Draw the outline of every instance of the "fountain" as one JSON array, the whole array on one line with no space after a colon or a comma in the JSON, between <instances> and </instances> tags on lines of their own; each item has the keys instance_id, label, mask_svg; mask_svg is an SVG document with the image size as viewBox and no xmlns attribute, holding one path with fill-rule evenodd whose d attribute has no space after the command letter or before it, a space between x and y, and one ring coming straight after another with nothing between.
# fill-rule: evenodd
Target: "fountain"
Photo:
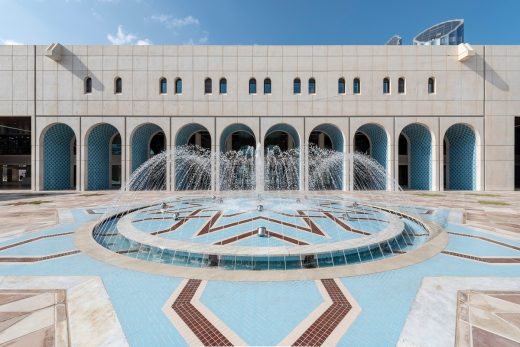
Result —
<instances>
[{"instance_id":1,"label":"fountain","mask_svg":"<svg viewBox=\"0 0 520 347\"><path fill-rule=\"evenodd\" d=\"M97 243L122 257L136 258L143 261L198 268L217 268L223 270L283 270L346 266L391 258L418 248L430 238L434 230L400 199L393 203L380 197L377 192L397 188L381 165L363 154L346 154L313 146L309 147L307 191L302 193L299 149L282 150L275 146L264 150L259 143L257 149L245 147L237 151L217 153L195 146L184 146L155 155L134 172L114 203L94 229L93 236ZM219 162L219 178L213 189L219 195L212 194L212 165ZM338 194L345 187L365 191L363 197L354 192ZM174 186L179 193L167 191L168 186Z\"/></svg>"}]
</instances>

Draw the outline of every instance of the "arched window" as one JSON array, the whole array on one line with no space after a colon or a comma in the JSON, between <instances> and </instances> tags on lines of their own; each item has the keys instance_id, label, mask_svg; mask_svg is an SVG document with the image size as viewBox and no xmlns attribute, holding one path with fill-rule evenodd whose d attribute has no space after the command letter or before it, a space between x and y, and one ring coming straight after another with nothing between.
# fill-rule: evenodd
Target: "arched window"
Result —
<instances>
[{"instance_id":1,"label":"arched window","mask_svg":"<svg viewBox=\"0 0 520 347\"><path fill-rule=\"evenodd\" d=\"M401 78L398 79L398 93L400 94L404 94L405 92L405 79L401 77Z\"/></svg>"},{"instance_id":2,"label":"arched window","mask_svg":"<svg viewBox=\"0 0 520 347\"><path fill-rule=\"evenodd\" d=\"M269 78L265 78L264 81L264 94L271 94L272 90L271 89L271 79Z\"/></svg>"},{"instance_id":3,"label":"arched window","mask_svg":"<svg viewBox=\"0 0 520 347\"><path fill-rule=\"evenodd\" d=\"M255 78L251 78L249 81L249 94L256 94L257 90L256 80Z\"/></svg>"},{"instance_id":4,"label":"arched window","mask_svg":"<svg viewBox=\"0 0 520 347\"><path fill-rule=\"evenodd\" d=\"M92 93L92 78L90 77L86 77L84 81L84 92L85 94L89 94Z\"/></svg>"},{"instance_id":5,"label":"arched window","mask_svg":"<svg viewBox=\"0 0 520 347\"><path fill-rule=\"evenodd\" d=\"M175 81L175 94L182 94L182 80L181 78L177 78Z\"/></svg>"},{"instance_id":6,"label":"arched window","mask_svg":"<svg viewBox=\"0 0 520 347\"><path fill-rule=\"evenodd\" d=\"M219 84L219 93L222 94L227 94L227 82L226 78L221 78Z\"/></svg>"},{"instance_id":7,"label":"arched window","mask_svg":"<svg viewBox=\"0 0 520 347\"><path fill-rule=\"evenodd\" d=\"M299 78L295 78L293 82L293 93L296 94L300 94L301 92L301 80Z\"/></svg>"},{"instance_id":8,"label":"arched window","mask_svg":"<svg viewBox=\"0 0 520 347\"><path fill-rule=\"evenodd\" d=\"M358 78L354 78L353 83L353 93L356 94L360 94L360 79Z\"/></svg>"},{"instance_id":9,"label":"arched window","mask_svg":"<svg viewBox=\"0 0 520 347\"><path fill-rule=\"evenodd\" d=\"M167 94L167 79L163 77L163 78L160 79L160 94Z\"/></svg>"},{"instance_id":10,"label":"arched window","mask_svg":"<svg viewBox=\"0 0 520 347\"><path fill-rule=\"evenodd\" d=\"M205 79L204 88L204 93L207 94L211 94L212 92L212 82L211 78L207 78Z\"/></svg>"},{"instance_id":11,"label":"arched window","mask_svg":"<svg viewBox=\"0 0 520 347\"><path fill-rule=\"evenodd\" d=\"M346 92L345 83L345 79L343 78L339 78L338 83L338 94L345 94Z\"/></svg>"},{"instance_id":12,"label":"arched window","mask_svg":"<svg viewBox=\"0 0 520 347\"><path fill-rule=\"evenodd\" d=\"M432 77L431 76L428 80L428 93L431 94L435 93L435 79Z\"/></svg>"},{"instance_id":13,"label":"arched window","mask_svg":"<svg viewBox=\"0 0 520 347\"><path fill-rule=\"evenodd\" d=\"M315 94L316 92L316 82L314 78L310 78L308 82L308 93L311 94Z\"/></svg>"},{"instance_id":14,"label":"arched window","mask_svg":"<svg viewBox=\"0 0 520 347\"><path fill-rule=\"evenodd\" d=\"M389 94L390 92L390 82L389 78L384 78L383 81L383 93L385 94Z\"/></svg>"},{"instance_id":15,"label":"arched window","mask_svg":"<svg viewBox=\"0 0 520 347\"><path fill-rule=\"evenodd\" d=\"M121 94L122 92L122 79L119 77L118 76L115 80L115 84L114 89L115 94Z\"/></svg>"}]
</instances>

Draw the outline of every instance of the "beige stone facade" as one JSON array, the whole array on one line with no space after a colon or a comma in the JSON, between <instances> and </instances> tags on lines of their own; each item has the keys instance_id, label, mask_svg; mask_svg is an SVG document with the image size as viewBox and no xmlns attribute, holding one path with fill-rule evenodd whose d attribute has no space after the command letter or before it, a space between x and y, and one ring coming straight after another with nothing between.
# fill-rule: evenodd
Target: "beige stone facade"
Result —
<instances>
[{"instance_id":1,"label":"beige stone facade","mask_svg":"<svg viewBox=\"0 0 520 347\"><path fill-rule=\"evenodd\" d=\"M0 46L0 117L31 117L32 145L32 190L43 190L43 136L54 123L63 123L71 128L78 144L74 157L76 190L88 190L88 136L94 127L102 122L112 125L121 136L121 177L123 182L131 175L132 135L141 124L150 123L157 125L165 135L167 150L177 145L177 135L182 128L193 123L201 125L210 133L212 150L220 151L222 134L229 125L240 123L250 128L257 142L262 144L268 129L277 124L286 124L295 129L299 137L301 156L305 157L309 136L315 127L325 124L333 126L341 133L344 153L353 152L355 135L364 124L375 124L386 132L386 169L396 180L399 173L398 138L405 126L416 123L426 128L431 135L431 190L444 190L444 173L443 140L448 129L455 124L464 124L472 130L475 138L475 190L514 190L514 149L515 117L520 117L520 46L473 46L475 55L459 61L459 46L105 46L63 45L50 56L46 46ZM257 80L257 92L250 95L248 85L251 77ZM293 87L294 78L301 79L301 94L295 94ZM117 77L122 79L122 93L115 93L114 84ZM219 82L223 77L227 82L227 93L219 93ZM308 93L308 80L315 78L316 93ZM160 78L167 78L167 93L160 93ZM263 85L266 78L271 80L271 93L264 94ZM182 78L182 93L174 92L176 78ZM85 80L89 76L92 82L92 91L85 94ZM206 78L212 78L212 93L205 93ZM345 92L340 94L337 86L340 78L345 79ZM360 93L354 94L354 78L360 79ZM398 89L398 78L405 79L404 93ZM383 93L383 81L389 79L389 93ZM434 92L428 90L429 77L435 80ZM306 187L303 173L301 187Z\"/></svg>"}]
</instances>

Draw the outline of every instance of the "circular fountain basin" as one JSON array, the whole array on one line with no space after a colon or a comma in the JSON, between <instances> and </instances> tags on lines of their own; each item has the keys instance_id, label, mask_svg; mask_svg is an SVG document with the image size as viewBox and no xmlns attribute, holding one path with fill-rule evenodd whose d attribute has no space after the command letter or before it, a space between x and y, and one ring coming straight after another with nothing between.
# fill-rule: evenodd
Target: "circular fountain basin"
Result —
<instances>
[{"instance_id":1,"label":"circular fountain basin","mask_svg":"<svg viewBox=\"0 0 520 347\"><path fill-rule=\"evenodd\" d=\"M117 213L97 225L93 234L95 239L100 245L113 252L131 258L174 266L201 268L216 268L224 270L293 270L314 268L341 267L392 258L411 251L423 244L432 235L429 227L417 218L389 208L338 198L303 197L298 199L275 196L262 198L262 209L258 209L259 200L230 197L222 200L205 197L168 199L166 209L162 202ZM266 237L258 237L258 230L261 226L267 228Z\"/></svg>"}]
</instances>

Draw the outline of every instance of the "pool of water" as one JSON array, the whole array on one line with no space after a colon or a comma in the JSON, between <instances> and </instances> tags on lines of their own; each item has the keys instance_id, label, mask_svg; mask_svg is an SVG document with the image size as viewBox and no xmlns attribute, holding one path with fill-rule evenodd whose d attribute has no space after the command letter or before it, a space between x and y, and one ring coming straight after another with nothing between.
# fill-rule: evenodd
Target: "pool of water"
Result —
<instances>
[{"instance_id":1,"label":"pool of water","mask_svg":"<svg viewBox=\"0 0 520 347\"><path fill-rule=\"evenodd\" d=\"M109 214L94 229L93 236L100 245L122 255L147 261L178 266L217 268L228 270L287 270L351 265L396 256L419 247L431 236L430 231L420 218L409 211L402 211L346 198L294 197L271 196L260 198L214 197L178 197ZM265 228L265 233L259 233L259 228Z\"/></svg>"}]
</instances>

